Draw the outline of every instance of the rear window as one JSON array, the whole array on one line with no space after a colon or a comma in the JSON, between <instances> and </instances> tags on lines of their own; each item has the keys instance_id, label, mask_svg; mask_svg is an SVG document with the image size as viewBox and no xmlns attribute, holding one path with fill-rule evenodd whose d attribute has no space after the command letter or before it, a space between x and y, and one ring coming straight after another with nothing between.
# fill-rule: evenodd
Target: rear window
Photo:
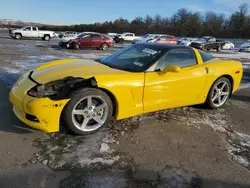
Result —
<instances>
[{"instance_id":1,"label":"rear window","mask_svg":"<svg viewBox=\"0 0 250 188\"><path fill-rule=\"evenodd\" d=\"M200 50L199 51L199 52L202 58L203 62L206 62L215 58L215 57L208 53L204 52Z\"/></svg>"}]
</instances>

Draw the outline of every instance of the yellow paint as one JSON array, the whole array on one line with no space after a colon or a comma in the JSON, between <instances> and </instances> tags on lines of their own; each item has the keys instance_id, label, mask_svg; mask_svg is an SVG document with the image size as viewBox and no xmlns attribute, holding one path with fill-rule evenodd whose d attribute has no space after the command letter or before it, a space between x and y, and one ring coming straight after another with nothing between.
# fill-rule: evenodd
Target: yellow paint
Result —
<instances>
[{"instance_id":1,"label":"yellow paint","mask_svg":"<svg viewBox=\"0 0 250 188\"><path fill-rule=\"evenodd\" d=\"M111 68L91 60L70 59L53 61L36 68L33 72L32 77L36 82L43 84L70 76L88 78L95 77L99 88L112 94L115 98L116 107L115 116L117 120L122 119L140 114L166 109L196 104L204 103L211 86L220 76L227 75L233 79L233 93L237 90L241 81L243 71L242 64L238 61L214 59L209 62L203 63L200 55L198 51L194 49L197 60L197 65L190 67L183 68L177 72L172 72L162 73L156 72L132 73ZM33 82L28 78L28 72L20 78L10 92L10 100L14 107L14 112L19 119L29 126L48 132L54 132L59 131L59 126L62 110L70 99L64 100L54 101L48 98L35 98L27 95L26 92L37 84ZM40 123L31 121L26 119L26 114L36 116ZM239 75L234 73L240 71Z\"/></svg>"}]
</instances>

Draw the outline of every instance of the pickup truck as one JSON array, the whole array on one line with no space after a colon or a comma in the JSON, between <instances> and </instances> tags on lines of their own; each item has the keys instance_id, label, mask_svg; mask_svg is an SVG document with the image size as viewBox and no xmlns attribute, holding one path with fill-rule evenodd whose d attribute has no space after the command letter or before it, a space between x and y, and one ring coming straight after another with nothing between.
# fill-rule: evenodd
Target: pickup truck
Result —
<instances>
[{"instance_id":1,"label":"pickup truck","mask_svg":"<svg viewBox=\"0 0 250 188\"><path fill-rule=\"evenodd\" d=\"M134 36L136 35L134 33L124 32L126 33L122 33L119 37L118 34L114 39L115 42L118 43L124 43L125 41L127 42L131 42L135 40L136 39L140 39L141 37Z\"/></svg>"},{"instance_id":2,"label":"pickup truck","mask_svg":"<svg viewBox=\"0 0 250 188\"><path fill-rule=\"evenodd\" d=\"M9 30L9 34L12 38L16 39L27 38L42 38L40 39L48 41L53 37L55 37L55 35L53 31L48 31L40 30L36 27L32 26L26 26L19 29Z\"/></svg>"},{"instance_id":3,"label":"pickup truck","mask_svg":"<svg viewBox=\"0 0 250 188\"><path fill-rule=\"evenodd\" d=\"M191 47L199 49L205 51L211 51L209 50L214 49L218 51L219 52L220 52L225 44L225 42L223 41L218 40L214 37L209 36L205 36L200 39L191 43L190 45Z\"/></svg>"}]
</instances>

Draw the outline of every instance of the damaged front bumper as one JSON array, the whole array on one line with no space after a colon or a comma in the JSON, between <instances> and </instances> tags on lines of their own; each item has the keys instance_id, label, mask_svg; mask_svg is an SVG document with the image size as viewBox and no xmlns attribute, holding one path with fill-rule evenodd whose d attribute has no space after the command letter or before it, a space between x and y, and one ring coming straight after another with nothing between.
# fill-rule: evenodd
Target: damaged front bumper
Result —
<instances>
[{"instance_id":1,"label":"damaged front bumper","mask_svg":"<svg viewBox=\"0 0 250 188\"><path fill-rule=\"evenodd\" d=\"M11 90L9 96L10 101L13 105L13 110L18 119L19 119L23 122L31 127L47 132L55 132L59 131L60 123L60 119L62 111L65 105L70 99L58 100L54 100L47 98L37 98L27 95L27 93L30 89L36 85L36 84L28 78L29 74L25 74L22 78L18 80Z\"/></svg>"}]
</instances>

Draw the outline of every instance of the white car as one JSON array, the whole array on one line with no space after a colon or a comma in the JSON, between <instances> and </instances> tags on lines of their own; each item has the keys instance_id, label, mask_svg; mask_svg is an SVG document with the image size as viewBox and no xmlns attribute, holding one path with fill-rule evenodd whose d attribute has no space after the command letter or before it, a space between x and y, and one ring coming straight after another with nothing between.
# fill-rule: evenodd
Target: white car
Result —
<instances>
[{"instance_id":1,"label":"white car","mask_svg":"<svg viewBox=\"0 0 250 188\"><path fill-rule=\"evenodd\" d=\"M134 33L125 32L124 34L123 32L119 38L121 43L123 43L125 41L131 42L136 39L140 39L141 38L137 36L136 37Z\"/></svg>"},{"instance_id":2,"label":"white car","mask_svg":"<svg viewBox=\"0 0 250 188\"><path fill-rule=\"evenodd\" d=\"M239 51L242 52L250 52L250 42L247 46L247 44L240 46Z\"/></svg>"},{"instance_id":3,"label":"white car","mask_svg":"<svg viewBox=\"0 0 250 188\"><path fill-rule=\"evenodd\" d=\"M50 31L40 30L36 27L32 26L26 26L19 29L9 30L9 34L12 38L16 39L27 38L40 38L47 41L51 39L53 37L55 37L54 31Z\"/></svg>"},{"instance_id":4,"label":"white car","mask_svg":"<svg viewBox=\"0 0 250 188\"><path fill-rule=\"evenodd\" d=\"M190 45L191 43L195 41L196 41L200 40L198 38L194 38L186 37L187 38L183 38L179 40L179 45L191 46Z\"/></svg>"},{"instance_id":5,"label":"white car","mask_svg":"<svg viewBox=\"0 0 250 188\"><path fill-rule=\"evenodd\" d=\"M227 50L231 50L235 48L235 46L232 42L228 41L225 41L225 44L222 48L222 49Z\"/></svg>"},{"instance_id":6,"label":"white car","mask_svg":"<svg viewBox=\"0 0 250 188\"><path fill-rule=\"evenodd\" d=\"M138 43L142 43L146 42L152 38L155 34L146 34L141 37L133 40L132 42L133 44Z\"/></svg>"}]
</instances>

